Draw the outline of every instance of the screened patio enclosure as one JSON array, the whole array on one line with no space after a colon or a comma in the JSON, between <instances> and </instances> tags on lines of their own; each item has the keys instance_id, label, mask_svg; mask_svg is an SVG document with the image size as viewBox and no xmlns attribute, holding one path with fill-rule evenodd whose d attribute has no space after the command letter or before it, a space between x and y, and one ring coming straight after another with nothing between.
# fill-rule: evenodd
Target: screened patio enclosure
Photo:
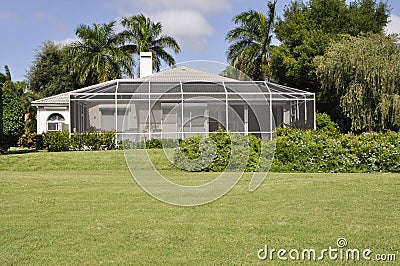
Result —
<instances>
[{"instance_id":1,"label":"screened patio enclosure","mask_svg":"<svg viewBox=\"0 0 400 266\"><path fill-rule=\"evenodd\" d=\"M207 135L220 128L244 134L251 134L266 139L270 139L276 127L294 127L311 129L315 128L315 94L267 82L243 82L211 74L204 78L198 77L198 72L181 68L169 70L162 74L156 74L146 79L116 80L92 86L71 92L69 106L71 120L70 129L71 134L87 130L104 131L112 130L116 131L118 140L127 139L134 141L153 138L168 139L186 138L195 135ZM179 74L184 71L185 77Z\"/></svg>"}]
</instances>

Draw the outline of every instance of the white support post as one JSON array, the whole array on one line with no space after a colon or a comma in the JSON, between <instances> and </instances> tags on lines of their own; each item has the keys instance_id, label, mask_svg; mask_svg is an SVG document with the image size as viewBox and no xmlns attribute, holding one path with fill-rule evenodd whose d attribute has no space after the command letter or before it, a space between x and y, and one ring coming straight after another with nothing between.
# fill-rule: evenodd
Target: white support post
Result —
<instances>
[{"instance_id":1,"label":"white support post","mask_svg":"<svg viewBox=\"0 0 400 266\"><path fill-rule=\"evenodd\" d=\"M313 94L313 109L314 107L313 114L314 114L313 117L314 130L315 130L317 129L316 124L316 105L315 94Z\"/></svg>"},{"instance_id":2,"label":"white support post","mask_svg":"<svg viewBox=\"0 0 400 266\"><path fill-rule=\"evenodd\" d=\"M71 139L72 133L71 129L72 125L71 126L73 118L72 117L71 100L71 95L69 92L68 96L69 100L68 104L69 116L69 124L68 128L69 132L69 136ZM38 119L36 120L39 121L40 121L39 114L41 112L37 112ZM47 120L46 123L47 125Z\"/></svg>"},{"instance_id":3,"label":"white support post","mask_svg":"<svg viewBox=\"0 0 400 266\"><path fill-rule=\"evenodd\" d=\"M270 107L270 140L272 140L273 136L273 119L274 119L273 115L272 100L272 96L273 95L269 94L270 100L270 105L269 103Z\"/></svg>"},{"instance_id":4,"label":"white support post","mask_svg":"<svg viewBox=\"0 0 400 266\"><path fill-rule=\"evenodd\" d=\"M269 105L270 119L269 117L270 123L270 140L272 140L273 134L273 128L272 130L273 124L273 118L274 120L273 116L272 101L272 96L271 91L267 83L265 82L267 81L264 81L264 85L265 85L269 92L269 103L270 107Z\"/></svg>"},{"instance_id":5,"label":"white support post","mask_svg":"<svg viewBox=\"0 0 400 266\"><path fill-rule=\"evenodd\" d=\"M304 113L305 125L307 124L307 100L305 96L304 103L305 106L304 111L305 109Z\"/></svg>"},{"instance_id":6,"label":"white support post","mask_svg":"<svg viewBox=\"0 0 400 266\"><path fill-rule=\"evenodd\" d=\"M248 107L247 102L245 106L244 104L244 127L245 135L248 135Z\"/></svg>"},{"instance_id":7,"label":"white support post","mask_svg":"<svg viewBox=\"0 0 400 266\"><path fill-rule=\"evenodd\" d=\"M228 114L229 110L228 101L228 95L225 84L223 81L222 83L225 93L225 110L226 114L225 118L226 128L227 132L229 129L229 118Z\"/></svg>"},{"instance_id":8,"label":"white support post","mask_svg":"<svg viewBox=\"0 0 400 266\"><path fill-rule=\"evenodd\" d=\"M116 134L115 143L117 144L118 128L118 106L117 91L119 82L117 80L117 82L114 94L114 98L115 102L114 101L115 107L115 117L114 115L115 121L115 130Z\"/></svg>"},{"instance_id":9,"label":"white support post","mask_svg":"<svg viewBox=\"0 0 400 266\"><path fill-rule=\"evenodd\" d=\"M150 87L151 85L149 80L148 85L148 138L150 141L151 137L151 102Z\"/></svg>"},{"instance_id":10,"label":"white support post","mask_svg":"<svg viewBox=\"0 0 400 266\"><path fill-rule=\"evenodd\" d=\"M183 125L184 121L183 121L184 119L184 112L183 114L184 108L184 102L183 89L183 85L181 81L180 81L181 97L181 139L184 139L184 123Z\"/></svg>"}]
</instances>

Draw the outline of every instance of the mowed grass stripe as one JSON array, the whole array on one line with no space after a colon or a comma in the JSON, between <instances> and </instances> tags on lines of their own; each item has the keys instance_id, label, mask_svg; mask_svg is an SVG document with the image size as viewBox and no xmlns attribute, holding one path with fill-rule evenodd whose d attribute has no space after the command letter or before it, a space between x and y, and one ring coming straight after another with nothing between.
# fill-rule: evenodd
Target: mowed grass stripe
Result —
<instances>
[{"instance_id":1,"label":"mowed grass stripe","mask_svg":"<svg viewBox=\"0 0 400 266\"><path fill-rule=\"evenodd\" d=\"M272 248L314 248L318 250L331 246L335 247L337 238L345 237L353 248L369 248L376 252L397 252L400 245L400 174L290 174L270 173L259 189L250 194L248 187L251 176L247 173L233 190L219 200L203 206L186 208L172 206L158 201L145 193L136 183L126 168L121 151L44 154L26 154L22 156L50 156L51 161L65 160L51 171L51 164L45 159L43 166L38 158L20 158L14 162L25 169L17 171L0 171L0 264L87 264L140 264L155 265L266 264L272 261L259 261L256 252L266 244ZM204 173L189 173L167 169L160 172L172 180L189 184L197 184L214 178L216 174ZM25 163L31 160L34 164L36 171L29 171ZM330 265L333 261L325 260L317 263ZM281 265L281 261L273 260L272 264ZM1 157L0 164L3 168L5 164ZM112 164L120 165L112 170ZM13 160L12 155L5 160Z\"/></svg>"}]
</instances>

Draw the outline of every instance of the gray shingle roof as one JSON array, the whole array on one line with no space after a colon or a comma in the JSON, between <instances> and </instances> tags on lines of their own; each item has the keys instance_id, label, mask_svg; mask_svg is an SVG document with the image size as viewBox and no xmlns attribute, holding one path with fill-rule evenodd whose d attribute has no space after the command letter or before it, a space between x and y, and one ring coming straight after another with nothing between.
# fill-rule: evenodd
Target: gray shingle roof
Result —
<instances>
[{"instance_id":1,"label":"gray shingle roof","mask_svg":"<svg viewBox=\"0 0 400 266\"><path fill-rule=\"evenodd\" d=\"M162 82L189 82L194 81L217 82L223 82L221 81L227 82L238 81L233 79L210 73L182 66L182 67L173 68L160 72L154 74L148 77L140 78L134 81L141 81Z\"/></svg>"},{"instance_id":2,"label":"gray shingle roof","mask_svg":"<svg viewBox=\"0 0 400 266\"><path fill-rule=\"evenodd\" d=\"M68 93L64 93L52 96L34 101L33 100L32 105L36 106L41 105L49 105L53 104L58 105L68 105L69 103L69 93L67 92Z\"/></svg>"}]
</instances>

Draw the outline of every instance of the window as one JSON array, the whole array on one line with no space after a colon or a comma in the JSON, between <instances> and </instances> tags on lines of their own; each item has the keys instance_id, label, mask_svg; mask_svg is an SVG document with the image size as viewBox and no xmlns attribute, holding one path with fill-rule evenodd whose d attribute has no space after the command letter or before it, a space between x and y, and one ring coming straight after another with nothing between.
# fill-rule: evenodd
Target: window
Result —
<instances>
[{"instance_id":1,"label":"window","mask_svg":"<svg viewBox=\"0 0 400 266\"><path fill-rule=\"evenodd\" d=\"M48 129L48 131L61 131L62 129L62 125L64 124L65 120L63 116L57 113L53 113L55 114L50 115L47 121Z\"/></svg>"}]
</instances>

